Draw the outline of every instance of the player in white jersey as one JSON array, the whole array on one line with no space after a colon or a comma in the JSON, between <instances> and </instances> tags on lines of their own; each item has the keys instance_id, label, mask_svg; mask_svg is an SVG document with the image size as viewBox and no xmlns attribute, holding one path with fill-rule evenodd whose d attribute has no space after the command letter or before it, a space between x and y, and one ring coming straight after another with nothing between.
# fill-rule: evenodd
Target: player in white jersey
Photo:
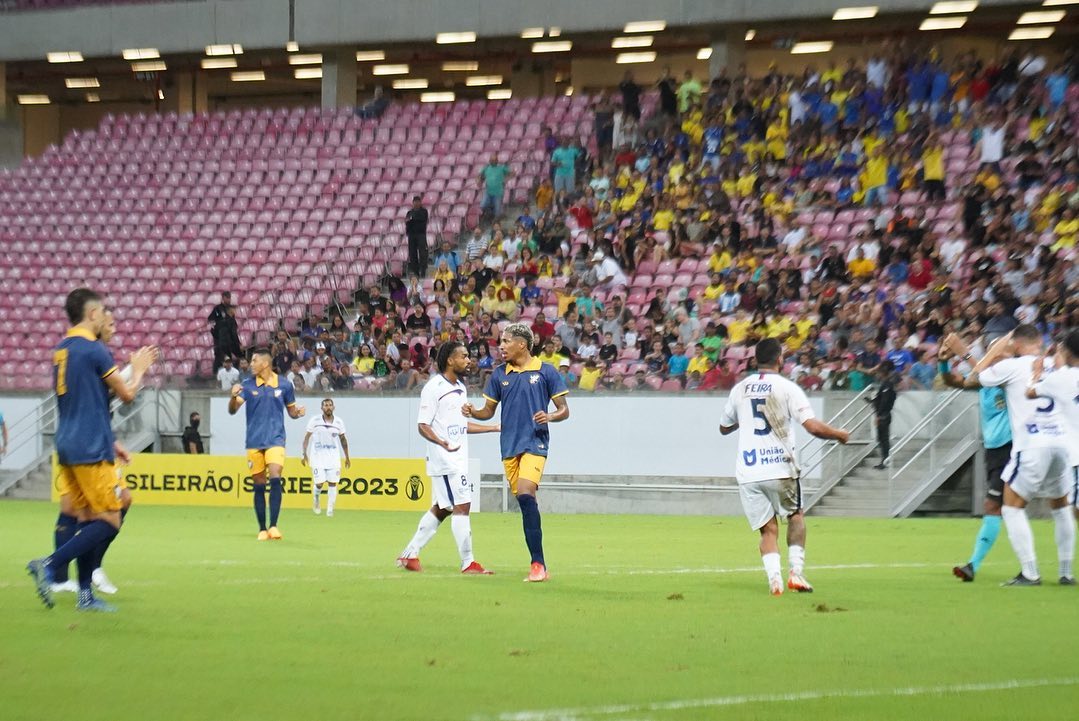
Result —
<instances>
[{"instance_id":1,"label":"player in white jersey","mask_svg":"<svg viewBox=\"0 0 1079 721\"><path fill-rule=\"evenodd\" d=\"M428 442L426 455L427 473L431 480L434 503L422 516L415 534L397 560L397 566L410 571L422 571L418 554L434 536L443 520L451 516L451 528L460 554L462 573L470 575L488 575L492 573L475 560L473 555L469 515L474 485L468 477L468 434L500 432L500 426L474 423L463 416L461 409L467 399L466 388L461 379L469 370L471 363L467 348L457 340L443 343L437 352L436 361L439 372L426 383L421 393L417 423L419 434Z\"/></svg>"},{"instance_id":2,"label":"player in white jersey","mask_svg":"<svg viewBox=\"0 0 1079 721\"><path fill-rule=\"evenodd\" d=\"M327 517L333 517L337 495L337 486L340 479L341 459L343 454L346 469L351 465L344 421L334 415L335 405L331 399L327 398L321 402L322 415L310 419L303 442L303 463L312 469L312 481L313 513L321 514L320 501L321 486L328 485Z\"/></svg>"},{"instance_id":3,"label":"player in white jersey","mask_svg":"<svg viewBox=\"0 0 1079 721\"><path fill-rule=\"evenodd\" d=\"M1053 400L1027 396L1035 364L1041 357L1042 341L1040 331L1034 325L1022 324L995 344L973 370L982 387L1003 386L1012 427L1013 441L1011 458L1003 473L1005 481L1002 518L1021 567L1021 572L1004 585L1033 586L1041 584L1031 527L1025 508L1034 498L1048 498L1055 526L1055 534L1062 584L1071 578L1075 538L1075 519L1069 505L1069 459L1067 422Z\"/></svg>"},{"instance_id":4,"label":"player in white jersey","mask_svg":"<svg viewBox=\"0 0 1079 721\"><path fill-rule=\"evenodd\" d=\"M1069 476L1071 484L1070 495L1075 508L1075 515L1079 518L1079 329L1070 332L1060 345L1054 362L1055 369L1043 376L1043 363L1035 362L1028 397L1038 397L1052 401L1061 412L1068 424L1067 444L1070 451L1069 462L1071 466Z\"/></svg>"},{"instance_id":5,"label":"player in white jersey","mask_svg":"<svg viewBox=\"0 0 1079 721\"><path fill-rule=\"evenodd\" d=\"M760 552L772 595L782 595L783 588L778 539L778 516L782 515L788 522L787 537L789 566L787 588L800 592L812 592L813 588L804 577L806 531L802 503L796 438L792 424L798 424L818 438L846 443L850 433L817 420L802 389L778 373L783 363L781 346L776 339L765 339L756 345L757 372L736 384L732 389L722 416L720 431L724 436L738 430L738 455L736 463L736 477L745 514L753 530L760 532Z\"/></svg>"}]
</instances>

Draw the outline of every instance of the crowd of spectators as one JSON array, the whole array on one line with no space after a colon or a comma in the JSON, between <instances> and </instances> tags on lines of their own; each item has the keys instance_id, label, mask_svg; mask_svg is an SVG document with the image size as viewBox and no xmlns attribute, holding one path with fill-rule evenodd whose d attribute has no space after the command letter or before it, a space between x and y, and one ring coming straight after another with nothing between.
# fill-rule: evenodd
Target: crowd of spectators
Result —
<instances>
[{"instance_id":1,"label":"crowd of spectators","mask_svg":"<svg viewBox=\"0 0 1079 721\"><path fill-rule=\"evenodd\" d=\"M787 371L807 389L864 389L883 360L890 360L901 389L937 388L935 342L952 329L975 341L987 329L1034 321L1050 336L1079 325L1077 238L1079 234L1079 152L1076 119L1079 102L1075 53L1047 61L1035 49L984 59L971 52L944 59L932 48L885 44L865 61L806 68L802 74L748 76L743 67L701 83L688 72L679 80L666 72L652 92L627 75L619 87L594 99L596 137L587 142L546 134L552 165L529 204L475 228L460 244L442 242L425 274L360 291L357 317L305 322L297 339L282 333L274 348L276 366L301 386L323 390L373 386L408 390L430 373L432 347L449 338L466 341L480 370L471 381L480 384L496 360L500 324L521 319L532 323L538 353L581 389L728 389L752 364L752 344L764 337L780 338L787 351ZM479 180L497 188L501 170ZM486 209L503 210L492 197Z\"/></svg>"}]
</instances>

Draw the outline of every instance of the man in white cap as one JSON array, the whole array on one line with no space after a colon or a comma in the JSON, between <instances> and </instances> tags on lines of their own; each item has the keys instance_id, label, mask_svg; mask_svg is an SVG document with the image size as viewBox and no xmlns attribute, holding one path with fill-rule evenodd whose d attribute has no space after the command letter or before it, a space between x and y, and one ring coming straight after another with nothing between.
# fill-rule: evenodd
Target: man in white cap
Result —
<instances>
[{"instance_id":1,"label":"man in white cap","mask_svg":"<svg viewBox=\"0 0 1079 721\"><path fill-rule=\"evenodd\" d=\"M601 249L597 249L591 259L597 282L596 287L605 290L609 290L617 286L625 286L629 280L617 262Z\"/></svg>"}]
</instances>

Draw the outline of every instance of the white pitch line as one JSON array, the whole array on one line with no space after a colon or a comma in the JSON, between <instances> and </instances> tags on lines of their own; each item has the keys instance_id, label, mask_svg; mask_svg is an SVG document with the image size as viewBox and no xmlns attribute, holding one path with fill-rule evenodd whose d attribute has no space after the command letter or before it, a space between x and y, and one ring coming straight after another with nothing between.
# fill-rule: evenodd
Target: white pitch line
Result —
<instances>
[{"instance_id":1,"label":"white pitch line","mask_svg":"<svg viewBox=\"0 0 1079 721\"><path fill-rule=\"evenodd\" d=\"M781 694L740 695L636 704L629 704L563 709L506 712L495 716L475 716L472 721L583 721L605 716L648 713L769 703L787 703L831 699L850 699L892 697L906 697L1001 691L1023 689L1079 685L1079 676L1053 679L1012 680L996 682L881 689L839 689Z\"/></svg>"}]
</instances>

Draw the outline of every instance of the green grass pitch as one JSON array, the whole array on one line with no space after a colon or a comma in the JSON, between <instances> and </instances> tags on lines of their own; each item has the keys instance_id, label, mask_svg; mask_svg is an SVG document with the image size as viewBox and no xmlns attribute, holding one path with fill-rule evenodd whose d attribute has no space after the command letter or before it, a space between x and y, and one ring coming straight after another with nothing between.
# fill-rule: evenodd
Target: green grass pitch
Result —
<instances>
[{"instance_id":1,"label":"green grass pitch","mask_svg":"<svg viewBox=\"0 0 1079 721\"><path fill-rule=\"evenodd\" d=\"M0 717L7 721L50 719L190 719L194 720L641 721L839 719L1074 719L1079 712L1079 589L1058 587L1051 523L1034 521L1045 587L999 588L1018 568L1004 533L975 584L961 584L949 574L952 563L966 560L978 520L809 519L808 576L818 591L769 597L752 534L740 517L544 516L550 583L522 584L528 563L517 515L478 514L472 523L477 558L497 573L491 577L461 577L448 523L425 550L422 575L398 571L392 561L416 528L415 513L339 512L333 519L291 510L282 517L283 543L256 543L252 511L239 509L136 507L106 562L119 590L116 615L76 614L70 593L50 612L37 601L22 565L50 548L54 504L4 501L0 506Z\"/></svg>"}]
</instances>

